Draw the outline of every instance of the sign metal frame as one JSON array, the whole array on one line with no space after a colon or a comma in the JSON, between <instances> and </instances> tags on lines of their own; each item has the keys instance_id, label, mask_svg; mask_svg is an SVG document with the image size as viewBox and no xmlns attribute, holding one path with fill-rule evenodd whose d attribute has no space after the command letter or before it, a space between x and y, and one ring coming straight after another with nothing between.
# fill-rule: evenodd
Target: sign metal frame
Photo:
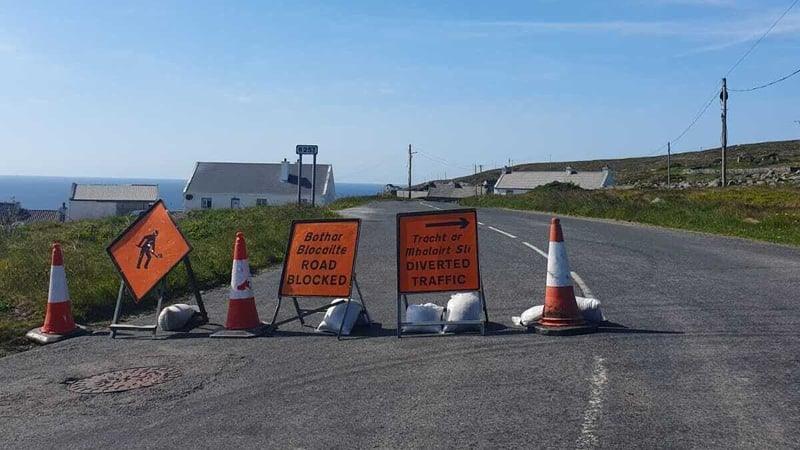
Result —
<instances>
[{"instance_id":1,"label":"sign metal frame","mask_svg":"<svg viewBox=\"0 0 800 450\"><path fill-rule=\"evenodd\" d=\"M485 335L486 324L489 322L489 318L480 268L480 248L478 235L477 210L473 208L466 208L462 209L451 209L436 211L419 211L399 213L396 216L396 243L397 295L396 299L397 313L397 338L401 338L403 333L402 326L475 325L479 325L481 335ZM400 221L405 217L448 215L455 214L470 214L475 222L469 226L475 226L475 259L478 285L476 289L455 290L449 289L434 289L422 291L404 292L401 288L400 275L401 267L400 262L401 248ZM484 316L484 320L449 321L445 320L413 323L402 321L402 312L408 308L408 295L431 293L446 293L449 292L478 292Z\"/></svg>"},{"instance_id":2,"label":"sign metal frame","mask_svg":"<svg viewBox=\"0 0 800 450\"><path fill-rule=\"evenodd\" d=\"M304 318L311 315L325 311L329 308L342 303L346 303L344 319L349 311L354 286L363 309L362 313L369 324L373 323L368 312L366 302L357 281L356 266L361 227L361 219L355 218L338 218L336 219L313 219L293 220L291 225L289 239L286 250L278 290L278 300L270 325L272 331L277 330L279 326L298 319L302 326L306 326ZM340 223L342 222L356 222L356 229L355 244L353 248L353 261L351 271L349 288L346 301L328 304L317 308L305 309L301 308L297 298L337 298L342 296L336 295L308 295L302 296L284 295L282 291L287 272L287 268L295 232L296 224L333 223ZM284 298L291 298L296 315L276 323L276 321ZM337 340L341 340L344 318L336 334Z\"/></svg>"},{"instance_id":3,"label":"sign metal frame","mask_svg":"<svg viewBox=\"0 0 800 450\"><path fill-rule=\"evenodd\" d=\"M162 304L167 292L166 277L171 271L181 263L185 266L190 286L200 311L200 319L194 321L194 326L208 323L208 316L189 257L193 247L173 218L169 213L162 199L160 199L143 212L106 247L106 251L120 275L121 280L112 321L109 327L111 331L110 335L113 340L118 330L145 331L150 331L155 338L157 333L158 323L157 317L154 325L142 325L120 324L119 320L122 309L122 302L126 290L137 303L157 288L158 296L156 318L162 309ZM171 222L187 245L188 249L145 294L137 298L125 273L110 250L131 230L148 217L150 213L158 207L164 207Z\"/></svg>"}]
</instances>

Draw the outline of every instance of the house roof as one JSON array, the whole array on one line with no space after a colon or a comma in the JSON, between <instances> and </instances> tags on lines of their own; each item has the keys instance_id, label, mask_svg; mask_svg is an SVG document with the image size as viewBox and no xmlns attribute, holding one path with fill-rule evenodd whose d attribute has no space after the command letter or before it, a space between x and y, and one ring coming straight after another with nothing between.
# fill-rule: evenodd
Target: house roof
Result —
<instances>
[{"instance_id":1,"label":"house roof","mask_svg":"<svg viewBox=\"0 0 800 450\"><path fill-rule=\"evenodd\" d=\"M158 185L130 184L73 184L72 193L70 200L105 201L129 201L152 202L158 200L159 195Z\"/></svg>"},{"instance_id":2,"label":"house roof","mask_svg":"<svg viewBox=\"0 0 800 450\"><path fill-rule=\"evenodd\" d=\"M205 193L252 194L296 194L298 180L296 163L289 163L289 182L281 182L281 163L242 163L220 162L198 162L184 192ZM317 164L316 171L316 196L325 195L332 187L332 166L327 164ZM301 184L307 193L312 187L311 178L312 164L303 164L303 175Z\"/></svg>"},{"instance_id":3,"label":"house roof","mask_svg":"<svg viewBox=\"0 0 800 450\"><path fill-rule=\"evenodd\" d=\"M29 216L23 220L27 224L31 223L46 222L60 222L60 212L57 210L28 210Z\"/></svg>"},{"instance_id":4,"label":"house roof","mask_svg":"<svg viewBox=\"0 0 800 450\"><path fill-rule=\"evenodd\" d=\"M507 173L502 173L495 185L495 189L532 189L552 182L571 183L585 189L600 189L607 186L607 182L611 182L610 175L610 171L574 171L568 172L565 170L561 171L522 171Z\"/></svg>"},{"instance_id":5,"label":"house roof","mask_svg":"<svg viewBox=\"0 0 800 450\"><path fill-rule=\"evenodd\" d=\"M462 183L457 184L453 183L437 183L428 189L428 198L445 198L458 199L471 197L477 195L477 191L475 186L470 184Z\"/></svg>"}]
</instances>

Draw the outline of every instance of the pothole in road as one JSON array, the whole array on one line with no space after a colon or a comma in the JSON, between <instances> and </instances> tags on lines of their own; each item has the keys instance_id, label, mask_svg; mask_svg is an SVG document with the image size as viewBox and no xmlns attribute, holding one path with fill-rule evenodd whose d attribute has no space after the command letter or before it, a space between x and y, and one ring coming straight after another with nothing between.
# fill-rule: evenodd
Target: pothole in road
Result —
<instances>
[{"instance_id":1,"label":"pothole in road","mask_svg":"<svg viewBox=\"0 0 800 450\"><path fill-rule=\"evenodd\" d=\"M180 369L169 367L138 367L108 372L80 379L69 379L64 382L70 391L82 394L97 394L121 392L148 387L174 380L182 376Z\"/></svg>"}]
</instances>

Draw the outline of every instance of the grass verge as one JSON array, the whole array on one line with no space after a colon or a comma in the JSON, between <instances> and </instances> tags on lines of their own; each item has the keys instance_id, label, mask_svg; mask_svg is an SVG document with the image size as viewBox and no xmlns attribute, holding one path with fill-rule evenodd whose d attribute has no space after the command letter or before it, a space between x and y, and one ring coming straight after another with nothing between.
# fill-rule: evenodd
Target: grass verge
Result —
<instances>
[{"instance_id":1,"label":"grass verge","mask_svg":"<svg viewBox=\"0 0 800 450\"><path fill-rule=\"evenodd\" d=\"M675 228L748 238L784 244L800 245L800 188L739 187L679 190L606 190L588 191L569 185L554 183L521 195L472 197L461 202L463 206L480 207L499 207L522 210L533 210L581 216L622 220Z\"/></svg>"},{"instance_id":2,"label":"grass verge","mask_svg":"<svg viewBox=\"0 0 800 450\"><path fill-rule=\"evenodd\" d=\"M335 210L340 210L360 206L374 201L393 200L397 200L396 196L386 195L374 195L370 196L358 196L346 197L338 199L328 205L328 209Z\"/></svg>"},{"instance_id":3,"label":"grass verge","mask_svg":"<svg viewBox=\"0 0 800 450\"><path fill-rule=\"evenodd\" d=\"M0 355L27 347L23 334L29 329L42 324L49 280L50 244L54 241L61 241L63 250L73 313L77 322L84 323L111 319L120 278L105 251L109 242L135 219L128 217L115 217L106 219L55 224L37 224L16 229L10 234L0 234ZM292 220L337 216L330 209L289 206L271 206L236 210L192 211L177 222L193 247L190 257L201 290L229 283L233 241L236 231L245 232L251 269L257 270L282 261ZM170 297L178 297L188 292L188 282L185 271L179 266L167 276ZM141 301L140 310L154 307L152 299ZM127 312L136 311L131 301L125 304Z\"/></svg>"}]
</instances>

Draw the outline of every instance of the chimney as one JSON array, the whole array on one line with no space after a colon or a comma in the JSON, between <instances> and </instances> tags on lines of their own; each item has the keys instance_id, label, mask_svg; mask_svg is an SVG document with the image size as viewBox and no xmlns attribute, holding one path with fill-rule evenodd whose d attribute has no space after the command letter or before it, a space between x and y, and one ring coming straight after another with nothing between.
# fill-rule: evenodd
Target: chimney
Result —
<instances>
[{"instance_id":1,"label":"chimney","mask_svg":"<svg viewBox=\"0 0 800 450\"><path fill-rule=\"evenodd\" d=\"M280 181L286 184L289 180L289 163L288 161L285 157L284 159L281 163L281 175Z\"/></svg>"}]
</instances>

